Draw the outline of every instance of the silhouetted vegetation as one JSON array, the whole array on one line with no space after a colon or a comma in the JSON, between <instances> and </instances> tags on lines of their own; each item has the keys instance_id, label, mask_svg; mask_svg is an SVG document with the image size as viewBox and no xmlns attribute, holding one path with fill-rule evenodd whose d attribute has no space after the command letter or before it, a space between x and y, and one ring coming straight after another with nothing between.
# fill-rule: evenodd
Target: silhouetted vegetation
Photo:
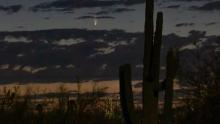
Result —
<instances>
[{"instance_id":1,"label":"silhouetted vegetation","mask_svg":"<svg viewBox=\"0 0 220 124\"><path fill-rule=\"evenodd\" d=\"M109 97L103 97L102 93L104 92L104 89L101 89L94 84L92 93L81 93L79 87L76 97L70 97L64 86L62 84L59 88L59 91L55 97L50 97L42 99L36 99L32 98L33 94L31 93L31 89L27 89L25 95L21 95L20 92L19 87L14 87L14 90L5 88L1 93L0 106L0 122L6 124L71 124L75 123L75 124L79 123L86 124L96 124L102 122L107 124L118 123L118 124L123 122L120 112L119 103L113 99Z\"/></svg>"},{"instance_id":2,"label":"silhouetted vegetation","mask_svg":"<svg viewBox=\"0 0 220 124\"><path fill-rule=\"evenodd\" d=\"M54 93L36 94L31 91L31 89L27 89L25 94L21 94L18 86L12 89L4 88L0 93L0 123L5 124L97 124L101 123L108 124L202 124L220 124L220 71L219 36L206 36L206 32L194 31L190 31L188 37L183 37L172 34L162 36L163 18L163 12L157 12L155 32L154 29L154 0L146 0L146 9L145 32L128 33L122 30L110 30L64 29L57 29L33 31L0 32L0 44L1 50L0 73L1 83L22 82L53 82L57 81L66 82L70 82L74 80L73 75L77 74L81 75L85 75L86 80L95 79L105 80L107 78L112 79L116 79L117 72L116 68L122 63L131 63L120 66L119 70L120 98L116 96L110 96L105 91L106 88L101 88L97 86L96 81L92 86L92 92L83 92L81 82L77 75L77 91L67 91L64 85L59 86L59 91ZM42 3L32 7L32 11L50 11L50 9L60 9L60 11L71 11L75 8L120 5L132 5L145 2L145 0L99 1L94 1L86 0L82 1L83 5L77 0L58 0L50 2ZM142 100L134 99L131 69L133 69L135 79L140 79L140 74L142 71L142 91L138 92ZM220 2L211 2L199 7L193 6L192 9L199 10L219 10L219 6ZM0 11L5 11L9 13L16 13L22 9L22 5L16 5L12 6L0 6ZM176 73L181 86L178 90L181 94L178 98L174 100L177 91L174 91L174 81ZM122 8L117 8L109 13L118 13L126 11L133 11L136 9ZM176 27L191 26L195 25L195 22L190 23L185 22L176 24ZM103 15L104 16L97 16L96 19L115 19L115 17ZM100 11L95 13L89 13L97 15L107 14L107 11ZM159 101L159 94L162 90L164 93L163 100ZM95 16L81 16L77 19L89 19ZM167 8L179 8L181 5L174 5ZM162 75L166 78L160 83L160 75ZM204 38L205 40L198 43L191 43ZM139 63L143 54L143 66ZM204 25L212 25L216 22L212 22ZM174 104L177 100L180 104L176 106ZM161 49L162 39L165 41ZM180 69L177 73L177 68L180 64ZM170 49L174 45L176 49ZM160 69L163 65L165 69Z\"/></svg>"},{"instance_id":3,"label":"silhouetted vegetation","mask_svg":"<svg viewBox=\"0 0 220 124\"><path fill-rule=\"evenodd\" d=\"M220 58L220 53L211 47L207 48L198 46L198 43L195 43L195 46L197 46L197 49L191 52L192 57L194 58L193 61L190 61L186 59L186 58L182 56L182 60L186 60L181 63L181 70L179 74L179 77L183 86L188 87L183 91L186 96L184 100L183 101L185 105L181 107L176 110L176 119L177 123L184 124L219 124L220 122L219 116L220 114Z\"/></svg>"},{"instance_id":4,"label":"silhouetted vegetation","mask_svg":"<svg viewBox=\"0 0 220 124\"><path fill-rule=\"evenodd\" d=\"M135 112L135 105L134 105L131 80L131 68L129 64L124 65L120 67L119 71L120 81L120 89L121 105L123 112L124 117L127 123L128 124L140 124L138 123L156 124L160 123L167 124L172 124L173 122L172 102L173 100L173 81L176 73L177 67L177 58L176 53L172 50L169 51L167 57L166 78L163 83L164 87L160 84L159 80L160 64L160 55L162 35L163 17L162 11L157 14L156 29L155 34L154 31L153 21L154 9L154 0L146 1L145 30L145 39L143 69L143 78L142 95L143 99L142 103L143 109L142 111L143 115L139 118ZM165 90L164 105L164 112L161 119L158 118L159 113L158 100L160 90Z\"/></svg>"}]
</instances>

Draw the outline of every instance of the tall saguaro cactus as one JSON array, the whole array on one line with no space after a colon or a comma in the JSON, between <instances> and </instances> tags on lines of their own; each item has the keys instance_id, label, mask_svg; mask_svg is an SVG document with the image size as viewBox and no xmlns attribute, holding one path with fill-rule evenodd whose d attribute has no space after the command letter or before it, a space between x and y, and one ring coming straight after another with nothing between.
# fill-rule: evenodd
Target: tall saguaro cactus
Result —
<instances>
[{"instance_id":1,"label":"tall saguaro cactus","mask_svg":"<svg viewBox=\"0 0 220 124\"><path fill-rule=\"evenodd\" d=\"M178 61L177 59L177 55L172 50L168 52L167 57L167 61L166 65L167 69L166 76L166 82L165 93L164 102L164 106L163 121L162 119L163 124L171 124L173 123L172 114L173 114L172 111L173 92L173 81L177 68Z\"/></svg>"},{"instance_id":2,"label":"tall saguaro cactus","mask_svg":"<svg viewBox=\"0 0 220 124\"><path fill-rule=\"evenodd\" d=\"M123 111L124 116L127 123L128 124L133 124L137 121L135 115L136 117L135 113L133 97L132 91L131 76L131 68L129 64L124 64L126 65L122 65L119 69L120 83L120 94L121 104Z\"/></svg>"},{"instance_id":3,"label":"tall saguaro cactus","mask_svg":"<svg viewBox=\"0 0 220 124\"><path fill-rule=\"evenodd\" d=\"M145 43L144 47L143 68L143 87L142 91L143 103L143 110L142 119L138 119L134 109L133 98L131 79L131 68L129 64L124 65L120 66L119 70L120 84L120 98L125 121L129 124L143 123L144 124L158 124L158 96L160 88L159 87L159 83L160 61L160 54L162 34L163 18L163 12L158 12L157 16L155 33L154 34L153 16L154 4L154 0L146 0L145 25ZM170 50L167 59L167 73L166 82L167 84L165 92L166 96L165 102L165 111L171 113L172 106L172 100L173 88L171 84L176 72L177 66L176 57L173 50ZM172 114L170 114L165 117L164 122L172 118ZM171 107L169 106L171 102Z\"/></svg>"}]
</instances>

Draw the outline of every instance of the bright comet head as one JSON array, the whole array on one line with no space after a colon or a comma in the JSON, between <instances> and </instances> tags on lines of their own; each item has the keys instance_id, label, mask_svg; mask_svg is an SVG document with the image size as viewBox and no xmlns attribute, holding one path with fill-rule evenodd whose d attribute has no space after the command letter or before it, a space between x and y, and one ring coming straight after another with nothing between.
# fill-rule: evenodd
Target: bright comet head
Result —
<instances>
[{"instance_id":1,"label":"bright comet head","mask_svg":"<svg viewBox=\"0 0 220 124\"><path fill-rule=\"evenodd\" d=\"M97 18L94 18L94 26L97 26L98 22Z\"/></svg>"}]
</instances>

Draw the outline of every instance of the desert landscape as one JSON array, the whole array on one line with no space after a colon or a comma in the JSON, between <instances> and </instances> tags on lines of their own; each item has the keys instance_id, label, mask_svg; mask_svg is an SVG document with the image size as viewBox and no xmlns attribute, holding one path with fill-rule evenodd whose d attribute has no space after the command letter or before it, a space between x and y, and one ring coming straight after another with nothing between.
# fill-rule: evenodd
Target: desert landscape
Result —
<instances>
[{"instance_id":1,"label":"desert landscape","mask_svg":"<svg viewBox=\"0 0 220 124\"><path fill-rule=\"evenodd\" d=\"M220 40L220 0L214 0L0 0L0 120L0 124L103 124L220 124Z\"/></svg>"}]
</instances>

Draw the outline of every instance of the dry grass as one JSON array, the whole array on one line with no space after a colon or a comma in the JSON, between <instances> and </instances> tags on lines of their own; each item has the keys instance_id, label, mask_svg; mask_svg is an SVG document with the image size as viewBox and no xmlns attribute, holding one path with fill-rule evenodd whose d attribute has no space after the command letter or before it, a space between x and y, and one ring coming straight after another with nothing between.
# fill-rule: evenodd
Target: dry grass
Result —
<instances>
[{"instance_id":1,"label":"dry grass","mask_svg":"<svg viewBox=\"0 0 220 124\"><path fill-rule=\"evenodd\" d=\"M104 86L97 83L91 82L81 83L80 89L74 84L65 84L61 83L49 84L33 84L23 85L13 84L1 86L0 109L0 122L6 124L79 124L95 124L101 122L108 124L116 123L120 124L123 123L123 119L121 115L120 108L118 100L116 101L106 95L104 98L102 94L106 92ZM52 97L45 97L42 99L36 99L32 96L43 94L50 93L53 92L56 94ZM76 90L76 95L73 97L70 96L70 91Z\"/></svg>"},{"instance_id":2,"label":"dry grass","mask_svg":"<svg viewBox=\"0 0 220 124\"><path fill-rule=\"evenodd\" d=\"M121 113L119 99L118 95L119 91L119 82L115 80L110 81L101 81L97 82L93 81L69 83L63 83L59 82L55 83L49 83L45 84L41 83L36 83L20 84L16 83L10 84L0 85L0 122L6 124L71 124L94 124L102 122L108 124L120 124L124 123L124 121ZM133 81L133 92L138 95L141 91L141 86L135 87L141 81ZM175 89L179 89L179 85L175 85Z\"/></svg>"},{"instance_id":3,"label":"dry grass","mask_svg":"<svg viewBox=\"0 0 220 124\"><path fill-rule=\"evenodd\" d=\"M67 91L77 91L77 83L73 82L67 83L58 82L54 83L36 83L32 82L34 83L23 84L17 83L6 84L0 85L0 92L2 92L4 88L4 87L8 87L6 88L12 90L16 87L19 87L20 93L22 95L24 95L28 88L31 92L39 94L46 93L55 92L59 91L59 87L63 85ZM94 86L94 82L99 88L103 88L107 89L104 91L107 93L119 93L119 82L116 80L112 80L110 81L101 81L97 82L93 81L81 82L81 92L85 93L86 92L92 92ZM139 88L134 88L134 92L140 92L141 89ZM133 81L134 85L140 81Z\"/></svg>"}]
</instances>

